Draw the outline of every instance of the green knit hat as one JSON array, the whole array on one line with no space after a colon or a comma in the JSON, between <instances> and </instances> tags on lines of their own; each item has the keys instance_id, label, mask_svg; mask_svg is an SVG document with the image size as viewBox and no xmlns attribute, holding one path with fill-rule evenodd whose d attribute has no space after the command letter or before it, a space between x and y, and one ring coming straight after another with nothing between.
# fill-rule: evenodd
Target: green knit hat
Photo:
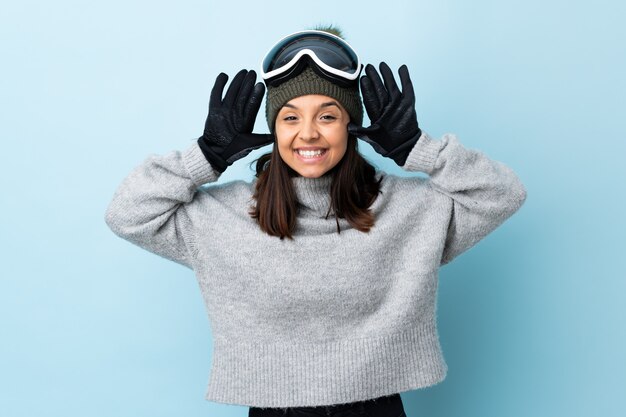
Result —
<instances>
[{"instance_id":1,"label":"green knit hat","mask_svg":"<svg viewBox=\"0 0 626 417\"><path fill-rule=\"evenodd\" d=\"M361 98L359 92L358 83L349 88L341 87L320 76L308 65L299 75L283 83L276 87L267 86L266 103L266 117L270 132L274 133L275 121L278 113L285 104L294 98L311 94L317 94L331 97L338 101L346 110L350 116L351 122L361 126L363 118L363 110Z\"/></svg>"}]
</instances>

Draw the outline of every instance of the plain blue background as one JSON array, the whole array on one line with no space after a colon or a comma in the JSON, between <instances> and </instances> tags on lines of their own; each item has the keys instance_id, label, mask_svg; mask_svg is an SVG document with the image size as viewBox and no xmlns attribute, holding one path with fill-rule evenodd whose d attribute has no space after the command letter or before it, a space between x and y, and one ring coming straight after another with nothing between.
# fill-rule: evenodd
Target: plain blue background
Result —
<instances>
[{"instance_id":1,"label":"plain blue background","mask_svg":"<svg viewBox=\"0 0 626 417\"><path fill-rule=\"evenodd\" d=\"M193 272L116 237L104 224L104 212L117 185L145 156L188 147L202 133L211 86L221 70L233 76L240 68L257 69L265 52L280 36L321 23L337 23L366 62L386 61L394 70L407 63L415 86L419 125L434 137L454 132L462 143L512 167L527 187L528 198L521 210L486 239L441 270L438 311L441 342L449 368L447 380L431 388L401 393L409 417L564 416L623 416L626 371L624 218L625 142L626 7L620 1L474 1L286 2L126 1L89 2L65 0L4 2L0 14L1 75L0 79L2 156L0 167L2 261L0 267L0 416L247 416L247 408L204 401L212 348L207 318ZM235 163L219 181L253 177L248 164L270 148L266 147ZM406 173L361 141L361 152L382 169L402 176ZM268 131L261 111L255 131Z\"/></svg>"}]
</instances>

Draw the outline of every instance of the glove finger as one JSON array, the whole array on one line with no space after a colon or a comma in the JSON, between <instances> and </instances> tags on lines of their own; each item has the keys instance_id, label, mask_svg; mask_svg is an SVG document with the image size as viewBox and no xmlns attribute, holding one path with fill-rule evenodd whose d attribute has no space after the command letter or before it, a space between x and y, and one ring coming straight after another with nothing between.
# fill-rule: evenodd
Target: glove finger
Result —
<instances>
[{"instance_id":1,"label":"glove finger","mask_svg":"<svg viewBox=\"0 0 626 417\"><path fill-rule=\"evenodd\" d=\"M236 75L233 79L227 91L223 101L224 106L232 108L234 105L240 89L248 70L243 69L242 68Z\"/></svg>"},{"instance_id":2,"label":"glove finger","mask_svg":"<svg viewBox=\"0 0 626 417\"><path fill-rule=\"evenodd\" d=\"M360 79L361 88L363 99L363 103L369 118L373 122L377 121L380 115L381 111L381 106L379 98L375 91L375 87L373 86L372 82L369 77L365 76Z\"/></svg>"},{"instance_id":3,"label":"glove finger","mask_svg":"<svg viewBox=\"0 0 626 417\"><path fill-rule=\"evenodd\" d=\"M214 85L211 92L209 105L209 109L213 108L220 107L222 102L222 98L223 90L225 85L228 80L228 75L222 72L217 77Z\"/></svg>"},{"instance_id":4,"label":"glove finger","mask_svg":"<svg viewBox=\"0 0 626 417\"><path fill-rule=\"evenodd\" d=\"M378 153L384 156L386 156L388 152L377 142L366 135L360 137L360 139L367 143Z\"/></svg>"},{"instance_id":5,"label":"glove finger","mask_svg":"<svg viewBox=\"0 0 626 417\"><path fill-rule=\"evenodd\" d=\"M274 138L273 135L269 134L252 134L254 144L252 148L253 149L257 149L270 144L274 142Z\"/></svg>"},{"instance_id":6,"label":"glove finger","mask_svg":"<svg viewBox=\"0 0 626 417\"><path fill-rule=\"evenodd\" d=\"M380 67L380 71L383 77L389 95L390 101L398 98L401 94L399 89L393 76L393 74L389 66L385 62L381 62Z\"/></svg>"},{"instance_id":7,"label":"glove finger","mask_svg":"<svg viewBox=\"0 0 626 417\"><path fill-rule=\"evenodd\" d=\"M273 136L269 134L244 134L237 137L232 145L234 154L227 158L227 162L231 164L236 161L245 157L252 151L272 143L273 141Z\"/></svg>"},{"instance_id":8,"label":"glove finger","mask_svg":"<svg viewBox=\"0 0 626 417\"><path fill-rule=\"evenodd\" d=\"M348 133L354 136L361 136L362 132L364 128L352 122L349 122L347 127L348 131Z\"/></svg>"},{"instance_id":9,"label":"glove finger","mask_svg":"<svg viewBox=\"0 0 626 417\"><path fill-rule=\"evenodd\" d=\"M368 64L365 69L366 75L370 80L373 86L378 99L380 105L380 109L383 109L388 104L389 100L389 96L387 90L384 85L379 75L372 64Z\"/></svg>"},{"instance_id":10,"label":"glove finger","mask_svg":"<svg viewBox=\"0 0 626 417\"><path fill-rule=\"evenodd\" d=\"M359 137L362 136L366 136L379 130L380 126L376 124L372 124L371 126L366 128L367 127L360 126L354 123L350 122L347 127L349 133Z\"/></svg>"},{"instance_id":11,"label":"glove finger","mask_svg":"<svg viewBox=\"0 0 626 417\"><path fill-rule=\"evenodd\" d=\"M415 96L413 86L409 74L408 69L406 65L402 65L399 70L402 88L402 94L404 98L408 100L413 104L415 104Z\"/></svg>"},{"instance_id":12,"label":"glove finger","mask_svg":"<svg viewBox=\"0 0 626 417\"><path fill-rule=\"evenodd\" d=\"M255 85L253 90L248 99L244 113L245 127L247 132L251 132L254 126L255 121L262 102L263 97L265 92L265 88L264 83L260 82Z\"/></svg>"},{"instance_id":13,"label":"glove finger","mask_svg":"<svg viewBox=\"0 0 626 417\"><path fill-rule=\"evenodd\" d=\"M236 113L243 121L246 117L244 111L249 98L251 92L254 87L255 82L256 78L256 73L253 71L249 71L244 78L241 87L237 96L235 105L236 109Z\"/></svg>"}]
</instances>

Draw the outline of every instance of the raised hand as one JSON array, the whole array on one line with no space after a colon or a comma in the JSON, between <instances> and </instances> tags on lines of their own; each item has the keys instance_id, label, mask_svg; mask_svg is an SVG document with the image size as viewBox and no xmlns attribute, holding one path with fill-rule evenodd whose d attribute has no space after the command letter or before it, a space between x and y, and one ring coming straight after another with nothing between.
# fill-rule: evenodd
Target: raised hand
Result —
<instances>
[{"instance_id":1,"label":"raised hand","mask_svg":"<svg viewBox=\"0 0 626 417\"><path fill-rule=\"evenodd\" d=\"M372 124L367 128L350 123L348 127L350 133L366 141L379 153L394 160L399 166L403 166L409 154L422 134L418 124L415 108L415 97L413 88L406 65L402 65L399 69L402 91L399 90L390 68L385 62L381 62L380 69L383 79L379 75L370 63L365 68L366 75L360 79L360 84L364 105Z\"/></svg>"},{"instance_id":2,"label":"raised hand","mask_svg":"<svg viewBox=\"0 0 626 417\"><path fill-rule=\"evenodd\" d=\"M209 105L209 112L206 120L203 134L198 140L198 144L207 160L213 167L221 173L235 161L246 156L252 151L273 142L273 136L269 134L256 134L252 133L256 117L260 107L265 90L265 86L260 82L255 85L256 75L255 70L248 71L244 69L238 72L232 81L223 99L222 94L229 75L223 73L219 73L212 90Z\"/></svg>"}]
</instances>

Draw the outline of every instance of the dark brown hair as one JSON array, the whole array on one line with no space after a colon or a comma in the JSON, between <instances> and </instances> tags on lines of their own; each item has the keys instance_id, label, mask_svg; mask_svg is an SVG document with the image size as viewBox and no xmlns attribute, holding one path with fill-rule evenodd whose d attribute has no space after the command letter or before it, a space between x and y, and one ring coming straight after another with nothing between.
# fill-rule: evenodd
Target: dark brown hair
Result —
<instances>
[{"instance_id":1,"label":"dark brown hair","mask_svg":"<svg viewBox=\"0 0 626 417\"><path fill-rule=\"evenodd\" d=\"M369 208L381 192L380 187L383 177L376 181L376 168L367 161L358 151L357 138L349 134L346 153L336 166L331 169L329 175L333 176L331 186L331 205L326 215L328 219L331 207L335 213L337 233L341 233L338 218L345 218L350 225L360 231L367 232L374 226L375 217ZM281 159L276 141L271 152L263 155L256 160L256 183L253 197L257 203L249 212L252 218L256 219L262 230L270 235L293 240L292 234L296 225L297 205L297 197L290 178L299 175Z\"/></svg>"}]
</instances>

